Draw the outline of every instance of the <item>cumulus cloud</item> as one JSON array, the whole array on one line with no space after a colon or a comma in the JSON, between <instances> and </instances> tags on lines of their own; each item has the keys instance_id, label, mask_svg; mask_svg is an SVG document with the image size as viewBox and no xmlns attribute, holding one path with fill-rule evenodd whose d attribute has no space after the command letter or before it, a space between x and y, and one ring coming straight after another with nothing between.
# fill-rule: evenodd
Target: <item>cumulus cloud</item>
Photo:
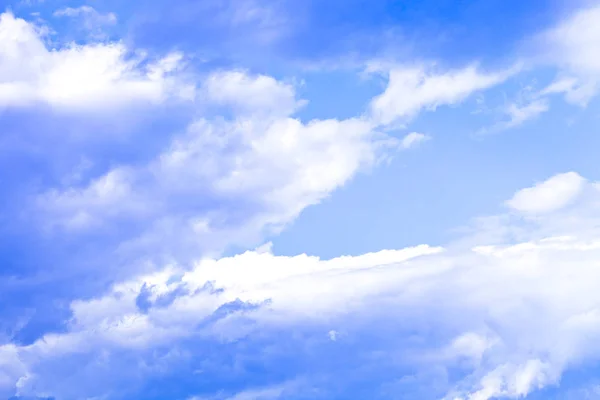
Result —
<instances>
[{"instance_id":1,"label":"cumulus cloud","mask_svg":"<svg viewBox=\"0 0 600 400\"><path fill-rule=\"evenodd\" d=\"M265 363L278 354L275 348L259 355L250 352L264 342L288 332L304 332L300 344L312 340L324 357L348 340L352 340L354 351L341 357L345 366L368 361L396 372L395 381L408 372L417 376L421 385L428 385L426 377L435 370L454 371L460 380L447 382L441 391L426 396L465 399L517 398L558 382L564 370L600 359L600 349L595 338L600 331L598 279L600 244L597 239L600 192L597 185L572 172L553 177L541 184L518 192L511 201L523 211L545 211L544 217L526 226L507 215L503 220L501 239L491 243L482 238L473 246L459 240L443 248L423 246L324 260L306 255L276 256L267 248L230 257L198 260L191 271L172 265L158 272L118 283L106 294L94 299L74 301L71 305L73 316L67 332L48 334L28 346L5 345L0 348L12 361L4 365L4 390L17 390L21 395L52 394L66 400L106 394L106 387L126 389L131 382L121 381L112 371L121 369L129 356L144 359L143 373L156 376L162 364L173 365L187 359L185 347L215 345L235 348L236 355ZM305 349L292 346L291 338L286 351L294 350L298 361L308 356ZM65 385L82 361L87 367L78 371L78 385ZM178 349L178 353L154 358L163 345ZM521 229L521 242L511 242L513 235L505 233L512 228ZM386 355L377 353L373 343L384 343L384 349L398 349ZM205 362L203 372L213 378L220 373ZM583 188L587 196L574 197L572 187ZM574 201L568 214L559 209L568 201ZM327 393L328 383L318 376L311 377L324 385L321 389ZM324 373L313 360L314 374ZM396 381L392 386L401 391L404 383ZM560 200L550 199L547 194L557 192ZM340 367L336 374L351 373ZM105 385L93 385L94 379ZM238 371L241 380L246 372ZM589 220L595 228L588 230Z\"/></svg>"},{"instance_id":2,"label":"cumulus cloud","mask_svg":"<svg viewBox=\"0 0 600 400\"><path fill-rule=\"evenodd\" d=\"M21 107L35 105L48 105L56 109L66 111L83 111L96 112L109 109L118 110L125 106L133 104L159 104L171 98L189 99L193 96L194 88L177 74L183 55L176 53L170 54L161 59L154 61L139 55L132 55L122 42L79 45L74 44L57 49L48 49L39 30L32 24L9 13L2 13L0 17L0 107Z\"/></svg>"},{"instance_id":3,"label":"cumulus cloud","mask_svg":"<svg viewBox=\"0 0 600 400\"><path fill-rule=\"evenodd\" d=\"M600 56L596 50L600 44L600 6L595 6L578 10L543 35L543 46L546 53L545 57L555 64L562 68L562 76L550 87L549 92L564 92L568 101L582 105L587 104L598 92L600 81Z\"/></svg>"},{"instance_id":4,"label":"cumulus cloud","mask_svg":"<svg viewBox=\"0 0 600 400\"><path fill-rule=\"evenodd\" d=\"M517 211L529 214L545 213L558 210L566 206L577 198L582 191L586 182L584 178L574 172L567 173L556 175L543 182L539 183L532 187L520 190L511 199L506 202L508 206Z\"/></svg>"}]
</instances>

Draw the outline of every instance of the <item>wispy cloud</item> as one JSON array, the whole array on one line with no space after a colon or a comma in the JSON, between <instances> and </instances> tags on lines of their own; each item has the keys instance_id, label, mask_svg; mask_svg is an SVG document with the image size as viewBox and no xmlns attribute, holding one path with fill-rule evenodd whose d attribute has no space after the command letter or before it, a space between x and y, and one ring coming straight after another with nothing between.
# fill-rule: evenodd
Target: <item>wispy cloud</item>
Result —
<instances>
[{"instance_id":1,"label":"wispy cloud","mask_svg":"<svg viewBox=\"0 0 600 400\"><path fill-rule=\"evenodd\" d=\"M371 110L374 120L385 125L409 120L423 110L435 110L438 106L456 104L462 101L475 92L489 88L501 83L517 71L511 70L491 73L481 72L473 65L460 70L438 71L423 67L391 67L387 72L389 81L385 92L373 99L371 106Z\"/></svg>"},{"instance_id":2,"label":"wispy cloud","mask_svg":"<svg viewBox=\"0 0 600 400\"><path fill-rule=\"evenodd\" d=\"M485 111L489 113L499 115L498 120L490 126L482 129L477 133L482 134L488 134L495 133L519 127L527 122L534 120L546 112L550 109L550 100L548 96L550 93L547 88L540 91L535 90L532 86L526 86L518 91L516 96L505 104L495 110L486 109Z\"/></svg>"},{"instance_id":3,"label":"wispy cloud","mask_svg":"<svg viewBox=\"0 0 600 400\"><path fill-rule=\"evenodd\" d=\"M428 135L421 133L415 132L411 132L402 138L401 143L401 147L404 149L408 149L413 148L430 139Z\"/></svg>"},{"instance_id":4,"label":"wispy cloud","mask_svg":"<svg viewBox=\"0 0 600 400\"><path fill-rule=\"evenodd\" d=\"M81 17L87 28L92 29L102 25L111 25L117 23L117 16L111 12L103 14L98 12L92 7L84 5L76 8L68 7L57 10L52 14L57 17Z\"/></svg>"}]
</instances>

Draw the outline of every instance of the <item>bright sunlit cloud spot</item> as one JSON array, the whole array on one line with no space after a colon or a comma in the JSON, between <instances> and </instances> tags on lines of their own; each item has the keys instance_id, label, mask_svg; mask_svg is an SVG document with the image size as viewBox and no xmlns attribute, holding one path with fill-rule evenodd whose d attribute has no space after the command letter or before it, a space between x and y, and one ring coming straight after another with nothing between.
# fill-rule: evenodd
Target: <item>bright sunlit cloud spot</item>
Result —
<instances>
[{"instance_id":1,"label":"bright sunlit cloud spot","mask_svg":"<svg viewBox=\"0 0 600 400\"><path fill-rule=\"evenodd\" d=\"M79 45L73 45L60 49L48 49L37 28L33 25L8 13L0 14L0 107L24 107L38 104L51 106L59 110L70 112L80 111L99 112L109 109L119 109L133 103L145 103L154 104L163 102L170 98L180 98L187 99L193 94L193 87L177 76L178 63L181 59L181 55L167 55L165 58L150 62L142 57L132 58L128 56L128 51L122 42Z\"/></svg>"}]
</instances>

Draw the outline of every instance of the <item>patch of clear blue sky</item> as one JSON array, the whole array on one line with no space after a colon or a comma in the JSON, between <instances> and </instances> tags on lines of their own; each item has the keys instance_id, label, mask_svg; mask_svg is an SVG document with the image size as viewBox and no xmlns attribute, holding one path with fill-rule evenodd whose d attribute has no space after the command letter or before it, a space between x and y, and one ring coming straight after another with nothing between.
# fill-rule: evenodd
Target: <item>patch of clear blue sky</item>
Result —
<instances>
[{"instance_id":1,"label":"patch of clear blue sky","mask_svg":"<svg viewBox=\"0 0 600 400\"><path fill-rule=\"evenodd\" d=\"M490 126L490 118L471 114L477 108L473 101L467 101L462 107L441 107L432 115L425 112L404 132L417 131L430 135L432 139L415 149L398 153L389 165L382 165L369 172L361 174L318 206L308 207L292 226L273 239L275 252L290 255L301 251L328 258L343 254L357 255L372 251L421 244L442 245L457 237L454 229L467 223L471 218L504 212L503 202L511 197L516 190L544 180L557 173L575 171L592 180L600 177L594 154L600 143L595 127L599 124L598 102L594 101L585 111L556 99L547 113L516 128L479 137L474 134L483 127ZM507 88L501 88L485 94L489 97Z\"/></svg>"},{"instance_id":2,"label":"patch of clear blue sky","mask_svg":"<svg viewBox=\"0 0 600 400\"><path fill-rule=\"evenodd\" d=\"M240 3L233 0L182 0L175 2L148 0L136 2L124 2L116 0L93 0L86 2L100 12L115 12L120 22L112 31L116 37L123 37L137 46L162 51L177 48L214 60L219 60L225 65L240 63L245 67L269 71L291 68L324 60L335 62L355 52L365 59L379 55L384 51L402 58L422 57L440 59L448 63L462 63L478 59L492 61L513 51L515 42L555 21L557 15L566 8L574 7L581 1L569 2L562 0L424 0L420 1L398 0L266 0L255 3L272 10L274 17L279 19L275 27L269 29L271 40L255 34L265 30L265 24L252 20L233 23L228 23L214 16L230 12ZM56 9L69 6L76 7L82 4L71 0L55 0L42 2L32 1L6 4L23 17L35 10L42 18L50 19ZM66 21L51 24L57 32L64 33L68 28Z\"/></svg>"}]
</instances>

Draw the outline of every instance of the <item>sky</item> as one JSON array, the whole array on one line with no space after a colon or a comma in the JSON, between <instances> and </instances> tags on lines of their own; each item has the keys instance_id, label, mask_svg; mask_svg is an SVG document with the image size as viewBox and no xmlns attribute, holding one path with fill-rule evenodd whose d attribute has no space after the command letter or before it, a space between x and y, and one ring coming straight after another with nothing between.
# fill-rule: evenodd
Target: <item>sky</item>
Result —
<instances>
[{"instance_id":1,"label":"sky","mask_svg":"<svg viewBox=\"0 0 600 400\"><path fill-rule=\"evenodd\" d=\"M600 2L593 0L196 0L127 2L112 0L0 0L0 400L247 400L304 399L377 400L600 399L600 207Z\"/></svg>"}]
</instances>

